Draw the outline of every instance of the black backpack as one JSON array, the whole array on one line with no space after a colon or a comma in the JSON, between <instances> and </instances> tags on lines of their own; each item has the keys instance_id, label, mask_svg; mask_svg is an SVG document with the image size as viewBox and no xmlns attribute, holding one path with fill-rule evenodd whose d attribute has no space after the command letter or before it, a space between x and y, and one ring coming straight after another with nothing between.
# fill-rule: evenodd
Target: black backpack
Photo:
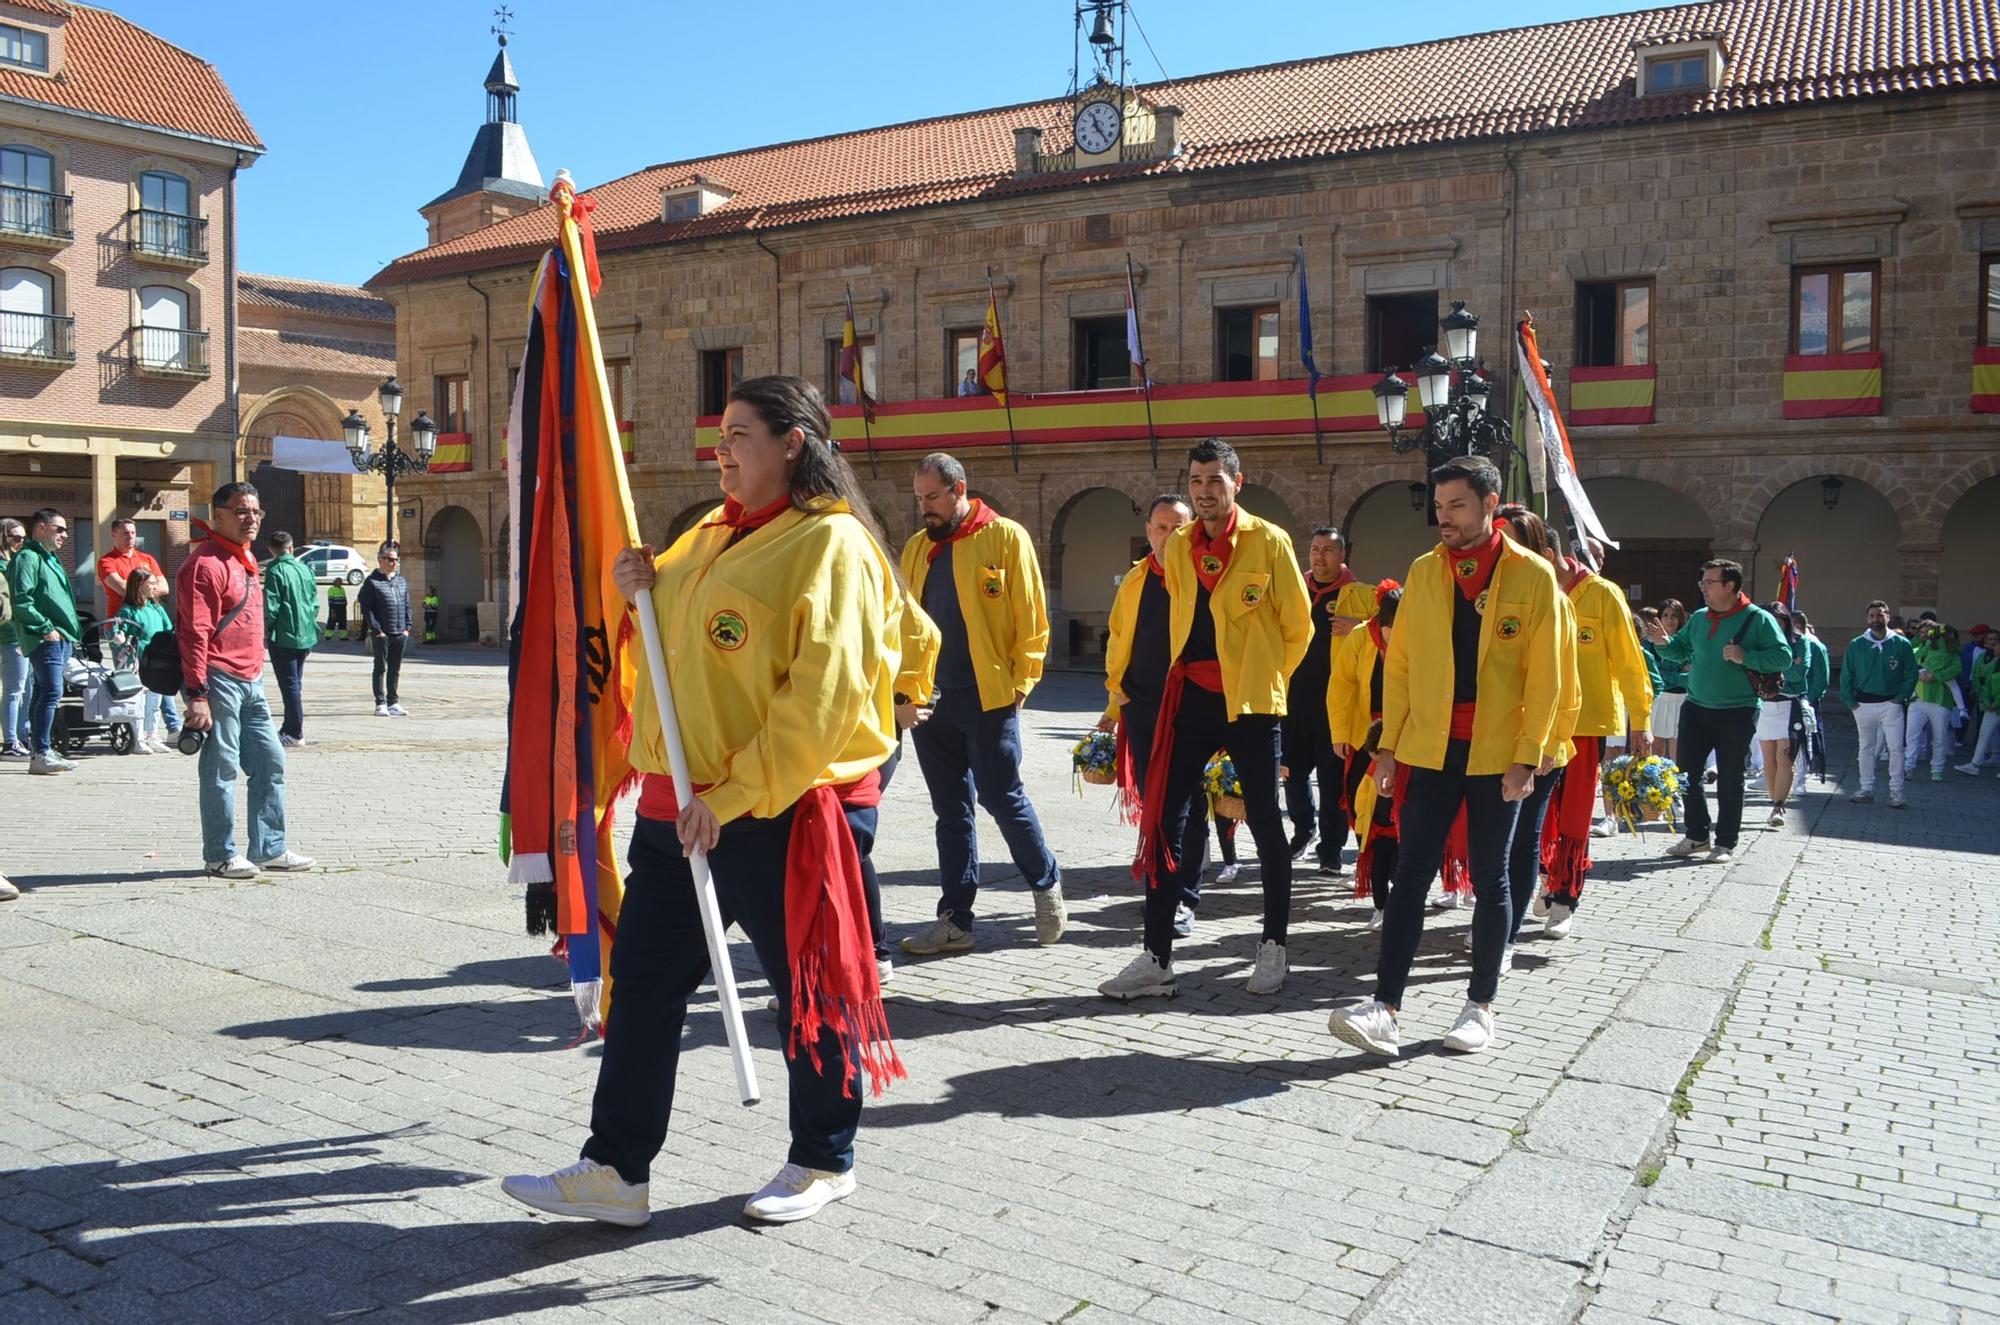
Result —
<instances>
[{"instance_id":1,"label":"black backpack","mask_svg":"<svg viewBox=\"0 0 2000 1325\"><path fill-rule=\"evenodd\" d=\"M138 662L138 677L145 689L157 694L169 696L178 695L185 686L176 634L173 630L157 632L144 648ZM248 605L250 584L246 571L243 596L237 605L228 611L215 626L215 634L220 635Z\"/></svg>"}]
</instances>

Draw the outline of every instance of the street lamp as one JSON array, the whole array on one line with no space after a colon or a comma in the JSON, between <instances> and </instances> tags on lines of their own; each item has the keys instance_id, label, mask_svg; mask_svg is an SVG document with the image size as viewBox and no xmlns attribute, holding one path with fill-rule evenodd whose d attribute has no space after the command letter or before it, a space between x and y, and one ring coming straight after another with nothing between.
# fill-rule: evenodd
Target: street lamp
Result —
<instances>
[{"instance_id":1,"label":"street lamp","mask_svg":"<svg viewBox=\"0 0 2000 1325\"><path fill-rule=\"evenodd\" d=\"M1427 472L1452 459L1472 454L1492 458L1505 474L1511 472L1514 447L1510 423L1489 407L1495 382L1480 366L1477 357L1478 318L1455 300L1450 313L1440 321L1441 345L1430 349L1411 371L1425 416L1421 430L1408 430L1406 415L1409 386L1390 368L1374 387L1378 420L1398 454L1424 447ZM1434 510L1426 517L1434 523Z\"/></svg>"},{"instance_id":2,"label":"street lamp","mask_svg":"<svg viewBox=\"0 0 2000 1325\"><path fill-rule=\"evenodd\" d=\"M351 462L357 473L377 472L385 479L386 503L385 541L395 541L397 508L394 490L398 476L427 472L437 445L437 427L428 414L420 411L409 427L413 451L405 451L397 444L397 420L400 414L404 392L392 375L378 390L378 397L386 422L387 436L379 452L371 448L368 425L355 408L342 422Z\"/></svg>"},{"instance_id":3,"label":"street lamp","mask_svg":"<svg viewBox=\"0 0 2000 1325\"><path fill-rule=\"evenodd\" d=\"M1841 490L1845 481L1836 476L1827 476L1822 478L1821 483L1824 508L1829 511L1834 510L1839 504Z\"/></svg>"}]
</instances>

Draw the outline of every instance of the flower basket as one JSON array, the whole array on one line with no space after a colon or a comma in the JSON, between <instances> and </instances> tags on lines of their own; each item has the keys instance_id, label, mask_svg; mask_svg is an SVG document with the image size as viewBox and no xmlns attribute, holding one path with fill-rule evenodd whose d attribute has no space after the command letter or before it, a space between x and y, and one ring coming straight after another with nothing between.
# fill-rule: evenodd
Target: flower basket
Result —
<instances>
[{"instance_id":1,"label":"flower basket","mask_svg":"<svg viewBox=\"0 0 2000 1325\"><path fill-rule=\"evenodd\" d=\"M1615 817L1636 835L1642 823L1663 822L1671 826L1676 823L1678 806L1684 790L1683 774L1675 763L1657 756L1636 759L1630 756L1622 756L1606 765L1602 777L1602 785Z\"/></svg>"},{"instance_id":2,"label":"flower basket","mask_svg":"<svg viewBox=\"0 0 2000 1325\"><path fill-rule=\"evenodd\" d=\"M1247 807L1241 797L1224 795L1213 798L1214 811L1217 816L1237 821L1244 821L1247 816Z\"/></svg>"},{"instance_id":3,"label":"flower basket","mask_svg":"<svg viewBox=\"0 0 2000 1325\"><path fill-rule=\"evenodd\" d=\"M1116 778L1112 772L1091 766L1077 766L1077 776L1082 782L1090 785L1107 786L1115 784Z\"/></svg>"},{"instance_id":4,"label":"flower basket","mask_svg":"<svg viewBox=\"0 0 2000 1325\"><path fill-rule=\"evenodd\" d=\"M1083 783L1101 786L1115 785L1116 779L1116 738L1112 733L1093 731L1082 738L1072 749L1072 761L1079 794Z\"/></svg>"},{"instance_id":5,"label":"flower basket","mask_svg":"<svg viewBox=\"0 0 2000 1325\"><path fill-rule=\"evenodd\" d=\"M1203 784L1215 813L1221 817L1242 821L1247 817L1241 782L1232 760L1226 755L1217 755L1204 768Z\"/></svg>"}]
</instances>

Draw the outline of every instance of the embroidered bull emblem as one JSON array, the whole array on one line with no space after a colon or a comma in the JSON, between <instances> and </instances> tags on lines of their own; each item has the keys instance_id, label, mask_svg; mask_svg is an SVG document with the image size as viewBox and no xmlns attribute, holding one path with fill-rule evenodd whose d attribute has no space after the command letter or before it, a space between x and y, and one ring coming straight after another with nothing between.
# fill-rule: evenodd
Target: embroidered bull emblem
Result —
<instances>
[{"instance_id":1,"label":"embroidered bull emblem","mask_svg":"<svg viewBox=\"0 0 2000 1325\"><path fill-rule=\"evenodd\" d=\"M1474 602L1476 614L1483 616L1485 612L1491 588L1480 591Z\"/></svg>"},{"instance_id":2,"label":"embroidered bull emblem","mask_svg":"<svg viewBox=\"0 0 2000 1325\"><path fill-rule=\"evenodd\" d=\"M1583 644L1592 644L1597 636L1594 628L1586 625L1579 628L1578 635L1579 641Z\"/></svg>"},{"instance_id":3,"label":"embroidered bull emblem","mask_svg":"<svg viewBox=\"0 0 2000 1325\"><path fill-rule=\"evenodd\" d=\"M1256 606L1261 600L1264 593L1262 586L1253 583L1245 585L1242 591L1241 598L1245 606Z\"/></svg>"},{"instance_id":4,"label":"embroidered bull emblem","mask_svg":"<svg viewBox=\"0 0 2000 1325\"><path fill-rule=\"evenodd\" d=\"M1456 575L1462 579L1471 579L1477 572L1479 568L1479 562L1472 558L1466 558L1458 561L1455 566Z\"/></svg>"},{"instance_id":5,"label":"embroidered bull emblem","mask_svg":"<svg viewBox=\"0 0 2000 1325\"><path fill-rule=\"evenodd\" d=\"M1003 592L1002 581L996 577L986 577L981 584L981 592L987 599L997 599L1001 597Z\"/></svg>"},{"instance_id":6,"label":"embroidered bull emblem","mask_svg":"<svg viewBox=\"0 0 2000 1325\"><path fill-rule=\"evenodd\" d=\"M1212 554L1205 554L1200 557L1199 565L1203 574L1211 576L1220 574L1224 566L1220 559Z\"/></svg>"},{"instance_id":7,"label":"embroidered bull emblem","mask_svg":"<svg viewBox=\"0 0 2000 1325\"><path fill-rule=\"evenodd\" d=\"M718 648L731 652L738 650L747 642L748 628L743 618L736 612L726 609L713 614L707 628L710 640Z\"/></svg>"},{"instance_id":8,"label":"embroidered bull emblem","mask_svg":"<svg viewBox=\"0 0 2000 1325\"><path fill-rule=\"evenodd\" d=\"M1496 632L1499 637L1504 640L1511 640L1517 636L1521 628L1521 623L1518 617L1509 616L1501 619L1497 625Z\"/></svg>"}]
</instances>

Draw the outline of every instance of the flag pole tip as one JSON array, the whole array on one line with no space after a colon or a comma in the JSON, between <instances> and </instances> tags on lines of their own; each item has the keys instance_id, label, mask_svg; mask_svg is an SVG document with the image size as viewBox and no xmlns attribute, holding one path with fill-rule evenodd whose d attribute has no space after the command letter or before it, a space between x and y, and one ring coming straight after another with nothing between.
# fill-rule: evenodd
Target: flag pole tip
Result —
<instances>
[{"instance_id":1,"label":"flag pole tip","mask_svg":"<svg viewBox=\"0 0 2000 1325\"><path fill-rule=\"evenodd\" d=\"M554 185L567 185L574 188L574 178L566 168L557 170Z\"/></svg>"}]
</instances>

